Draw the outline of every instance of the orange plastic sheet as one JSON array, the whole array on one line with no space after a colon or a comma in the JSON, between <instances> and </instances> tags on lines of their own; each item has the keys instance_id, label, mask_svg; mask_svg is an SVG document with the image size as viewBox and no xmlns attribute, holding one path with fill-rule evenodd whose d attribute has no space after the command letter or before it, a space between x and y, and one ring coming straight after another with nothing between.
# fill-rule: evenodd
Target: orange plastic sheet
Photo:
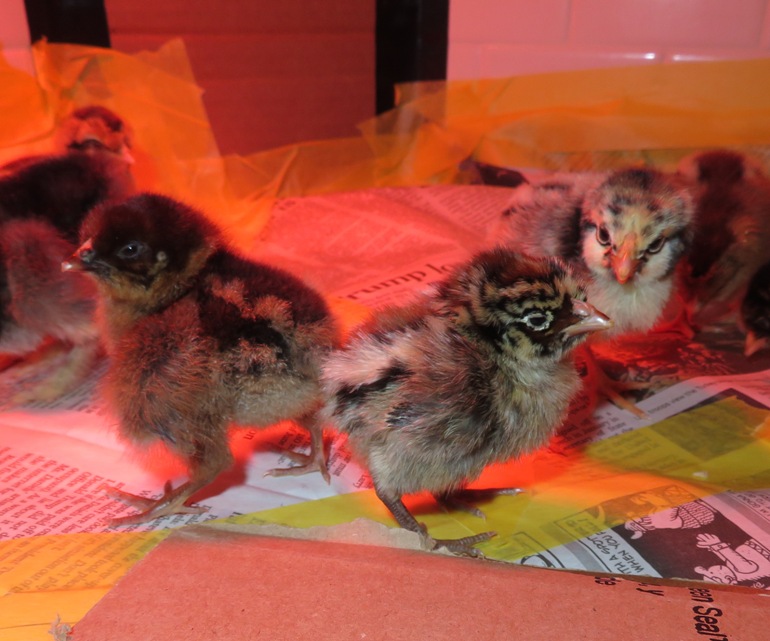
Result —
<instances>
[{"instance_id":1,"label":"orange plastic sheet","mask_svg":"<svg viewBox=\"0 0 770 641\"><path fill-rule=\"evenodd\" d=\"M510 78L401 85L398 89L399 103L394 110L360 124L360 137L309 142L243 156L220 157L182 41L175 39L156 51L129 55L105 49L40 42L34 46L35 78L0 61L2 120L0 124L0 161L26 154L49 151L56 123L78 105L101 103L123 116L135 130L136 175L139 188L163 191L200 207L231 232L234 241L248 247L267 220L274 198L336 192L371 187L467 182L471 178L460 166L468 157L492 164L541 168L588 167L636 158L661 162L694 148L721 146L763 146L770 143L770 89L763 79L770 76L770 59L662 65L543 74Z\"/></svg>"},{"instance_id":2,"label":"orange plastic sheet","mask_svg":"<svg viewBox=\"0 0 770 641\"><path fill-rule=\"evenodd\" d=\"M728 146L761 146L770 143L770 90L764 80L770 72L770 58L745 61L705 62L554 73L500 79L407 85L401 88L401 104L391 116L395 130L405 137L430 139L436 153L440 150L458 160L470 155L487 163L531 167L554 168L555 159L568 155L616 155L624 158L643 152ZM369 136L376 136L376 126L367 129Z\"/></svg>"},{"instance_id":3,"label":"orange plastic sheet","mask_svg":"<svg viewBox=\"0 0 770 641\"><path fill-rule=\"evenodd\" d=\"M139 189L162 192L184 200L202 209L227 228L241 227L245 234L233 235L236 240L256 233L261 225L250 203L232 194L201 98L202 91L195 83L182 41L176 40L167 44L156 52L128 55L105 49L39 42L32 48L36 72L33 77L0 61L0 81L3 87L1 100L3 117L0 123L0 162L26 155L53 152L56 125L75 108L89 104L101 104L118 113L133 130L134 175Z\"/></svg>"},{"instance_id":4,"label":"orange plastic sheet","mask_svg":"<svg viewBox=\"0 0 770 641\"><path fill-rule=\"evenodd\" d=\"M228 175L237 193L257 199L321 194L360 188L470 182L474 176L464 168L464 161L472 159L496 165L550 169L601 169L627 162L672 163L694 149L713 147L743 147L764 154L770 141L770 88L762 80L770 75L770 59L743 61L707 62L556 73L487 80L418 83L398 86L399 105L393 110L360 124L361 137L310 143L225 159Z\"/></svg>"}]
</instances>

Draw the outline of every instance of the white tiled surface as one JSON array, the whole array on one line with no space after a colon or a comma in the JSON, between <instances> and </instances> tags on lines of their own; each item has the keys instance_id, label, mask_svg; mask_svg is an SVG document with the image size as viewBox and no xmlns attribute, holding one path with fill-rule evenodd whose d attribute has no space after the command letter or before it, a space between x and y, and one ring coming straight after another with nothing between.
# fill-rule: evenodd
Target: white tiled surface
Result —
<instances>
[{"instance_id":1,"label":"white tiled surface","mask_svg":"<svg viewBox=\"0 0 770 641\"><path fill-rule=\"evenodd\" d=\"M684 61L770 57L770 0L450 0L448 79L461 79L515 75L554 71Z\"/></svg>"}]
</instances>

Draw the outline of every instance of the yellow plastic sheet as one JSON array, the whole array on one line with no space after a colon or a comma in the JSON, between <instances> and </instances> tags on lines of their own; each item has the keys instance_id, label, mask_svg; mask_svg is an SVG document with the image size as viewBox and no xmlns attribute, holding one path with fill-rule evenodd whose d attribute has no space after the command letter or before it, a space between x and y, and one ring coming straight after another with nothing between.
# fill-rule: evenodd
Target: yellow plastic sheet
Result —
<instances>
[{"instance_id":1,"label":"yellow plastic sheet","mask_svg":"<svg viewBox=\"0 0 770 641\"><path fill-rule=\"evenodd\" d=\"M48 633L57 615L65 622L70 624L80 619L133 565L166 536L166 532L145 533L81 534L25 538L2 542L0 546L0 638L4 641L30 641L52 639Z\"/></svg>"}]
</instances>

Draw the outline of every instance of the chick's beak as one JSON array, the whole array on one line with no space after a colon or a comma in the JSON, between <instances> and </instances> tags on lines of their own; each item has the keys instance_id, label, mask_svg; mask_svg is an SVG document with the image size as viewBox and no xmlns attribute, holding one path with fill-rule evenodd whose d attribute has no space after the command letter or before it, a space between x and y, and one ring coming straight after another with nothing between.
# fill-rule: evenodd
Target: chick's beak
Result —
<instances>
[{"instance_id":1,"label":"chick's beak","mask_svg":"<svg viewBox=\"0 0 770 641\"><path fill-rule=\"evenodd\" d=\"M603 330L613 327L613 321L600 311L585 301L573 300L573 314L579 318L580 320L562 330L562 334L567 337L571 337Z\"/></svg>"},{"instance_id":2,"label":"chick's beak","mask_svg":"<svg viewBox=\"0 0 770 641\"><path fill-rule=\"evenodd\" d=\"M135 164L136 161L134 157L131 153L128 146L124 143L120 148L119 155L127 164L131 165Z\"/></svg>"},{"instance_id":3,"label":"chick's beak","mask_svg":"<svg viewBox=\"0 0 770 641\"><path fill-rule=\"evenodd\" d=\"M628 282L634 275L638 269L639 261L637 257L637 233L629 233L623 240L622 244L618 248L611 256L611 265L616 278L619 283L624 284Z\"/></svg>"},{"instance_id":4,"label":"chick's beak","mask_svg":"<svg viewBox=\"0 0 770 641\"><path fill-rule=\"evenodd\" d=\"M93 260L95 253L93 249L91 239L88 239L76 250L70 258L62 262L61 267L62 271L86 271L89 265Z\"/></svg>"}]
</instances>

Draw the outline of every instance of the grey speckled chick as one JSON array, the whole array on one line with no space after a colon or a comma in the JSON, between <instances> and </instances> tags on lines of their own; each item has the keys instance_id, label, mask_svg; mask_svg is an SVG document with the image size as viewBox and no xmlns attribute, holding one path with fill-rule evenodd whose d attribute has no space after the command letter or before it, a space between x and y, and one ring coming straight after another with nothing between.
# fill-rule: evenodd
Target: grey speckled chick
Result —
<instances>
[{"instance_id":1,"label":"grey speckled chick","mask_svg":"<svg viewBox=\"0 0 770 641\"><path fill-rule=\"evenodd\" d=\"M596 188L590 191L584 201L581 221L580 262L589 279L587 289L589 300L611 316L616 325L612 333L643 332L650 330L659 319L674 290L676 270L689 245L692 235L693 205L687 190L671 177L653 169L627 169L614 172Z\"/></svg>"},{"instance_id":2,"label":"grey speckled chick","mask_svg":"<svg viewBox=\"0 0 770 641\"><path fill-rule=\"evenodd\" d=\"M543 446L563 421L572 398L581 384L568 353L590 333L611 326L608 318L585 302L583 291L560 260L532 258L499 248L476 256L439 285L435 291L410 306L379 311L374 320L356 331L345 348L332 354L324 366L323 380L328 401L323 414L349 436L352 448L368 466L377 494L404 528L422 533L423 529L402 503L402 495L426 490L443 498L478 477L488 464L509 459ZM474 554L473 544L491 537L493 532L463 539L435 542L461 553Z\"/></svg>"}]
</instances>

